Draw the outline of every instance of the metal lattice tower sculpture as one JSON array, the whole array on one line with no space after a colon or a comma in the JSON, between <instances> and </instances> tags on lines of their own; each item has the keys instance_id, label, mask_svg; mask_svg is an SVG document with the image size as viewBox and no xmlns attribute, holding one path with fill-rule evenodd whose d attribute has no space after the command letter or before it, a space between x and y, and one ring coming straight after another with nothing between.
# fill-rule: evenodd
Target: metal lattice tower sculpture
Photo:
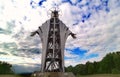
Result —
<instances>
[{"instance_id":1,"label":"metal lattice tower sculpture","mask_svg":"<svg viewBox=\"0 0 120 77\"><path fill-rule=\"evenodd\" d=\"M60 35L59 22L59 18L58 20L57 16L54 16L54 17L50 19L50 25L48 37L48 44L47 48L48 46L46 55L45 68L44 66L45 71L63 71L64 69L62 65L62 59L61 61L62 58L61 49L60 45L61 47L60 39ZM55 10L53 14L57 15L55 14L57 14L57 10L56 12Z\"/></svg>"},{"instance_id":2,"label":"metal lattice tower sculpture","mask_svg":"<svg viewBox=\"0 0 120 77\"><path fill-rule=\"evenodd\" d=\"M71 32L61 20L60 21L58 17L59 15L57 10L53 10L55 11L52 11L50 20L48 20L40 26L38 30L34 32L32 32L31 36L33 36L37 33L41 38L42 44L42 60L41 71L44 72L64 72L64 52L65 42L68 36L70 35L74 38L76 38L74 33Z\"/></svg>"}]
</instances>

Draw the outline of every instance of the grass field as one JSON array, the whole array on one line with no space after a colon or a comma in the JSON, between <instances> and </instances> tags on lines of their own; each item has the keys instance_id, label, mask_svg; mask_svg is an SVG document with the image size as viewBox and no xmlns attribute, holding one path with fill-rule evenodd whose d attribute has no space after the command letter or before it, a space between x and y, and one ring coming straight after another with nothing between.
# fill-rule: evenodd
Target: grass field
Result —
<instances>
[{"instance_id":1,"label":"grass field","mask_svg":"<svg viewBox=\"0 0 120 77\"><path fill-rule=\"evenodd\" d=\"M14 75L0 75L0 77L20 77L22 76Z\"/></svg>"},{"instance_id":2,"label":"grass field","mask_svg":"<svg viewBox=\"0 0 120 77\"><path fill-rule=\"evenodd\" d=\"M79 77L120 77L120 74L98 74L96 75L88 75L82 76L84 75L80 76L76 76Z\"/></svg>"},{"instance_id":3,"label":"grass field","mask_svg":"<svg viewBox=\"0 0 120 77\"><path fill-rule=\"evenodd\" d=\"M96 75L91 75L79 76L75 76L78 77L120 77L120 74L98 74ZM23 76L11 75L0 75L0 77L21 77Z\"/></svg>"}]
</instances>

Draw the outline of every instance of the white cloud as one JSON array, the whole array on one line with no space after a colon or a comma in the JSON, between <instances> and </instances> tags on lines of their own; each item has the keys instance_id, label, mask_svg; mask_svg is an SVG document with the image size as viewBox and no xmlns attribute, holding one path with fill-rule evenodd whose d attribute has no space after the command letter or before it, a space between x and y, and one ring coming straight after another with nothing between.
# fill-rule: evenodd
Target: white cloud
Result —
<instances>
[{"instance_id":1,"label":"white cloud","mask_svg":"<svg viewBox=\"0 0 120 77\"><path fill-rule=\"evenodd\" d=\"M73 49L75 47L80 47L84 49L89 50L89 51L86 55L86 56L92 53L97 53L99 54L99 58L95 58L94 61L97 61L102 59L106 54L110 52L114 52L120 50L119 40L120 36L119 37L120 30L118 30L120 27L118 21L119 23L119 15L120 15L117 10L120 8L115 7L118 9L116 9L110 8L110 11L111 12L107 13L103 11L98 12L100 13L94 13L91 17L91 18L87 20L87 21L83 23L79 23L79 24L73 27L74 26L69 26L72 31L76 33L78 37L77 38L76 40L68 39L69 42L68 42L66 47ZM66 18L68 17L65 17L64 20L68 20ZM93 59L92 60L88 59L87 61L92 61ZM115 5L116 7L115 2L112 6ZM67 21L68 23L70 22L68 21ZM75 10L78 11L80 10ZM72 16L71 14L70 16Z\"/></svg>"},{"instance_id":2,"label":"white cloud","mask_svg":"<svg viewBox=\"0 0 120 77\"><path fill-rule=\"evenodd\" d=\"M12 37L8 35L0 34L0 43L5 42L14 42L15 41Z\"/></svg>"},{"instance_id":3,"label":"white cloud","mask_svg":"<svg viewBox=\"0 0 120 77\"><path fill-rule=\"evenodd\" d=\"M12 64L31 64L29 63L34 64L36 64L36 61L38 63L42 62L40 60L38 61L37 59L33 59L29 58L16 56L10 55L0 55L0 61L4 61L8 62Z\"/></svg>"},{"instance_id":4,"label":"white cloud","mask_svg":"<svg viewBox=\"0 0 120 77\"><path fill-rule=\"evenodd\" d=\"M16 56L10 55L0 55L0 61L5 61L11 64L12 64L12 70L16 73L24 73L29 72L30 73L35 71L40 70L41 59L39 57L37 58L34 57L34 59L23 57ZM38 58L39 58L39 59L38 60Z\"/></svg>"},{"instance_id":5,"label":"white cloud","mask_svg":"<svg viewBox=\"0 0 120 77\"><path fill-rule=\"evenodd\" d=\"M68 26L71 31L77 34L77 39L73 39L72 37L69 37L66 42L66 48L73 49L77 47L79 47L86 50L90 50L84 55L86 56L91 55L89 54L95 53L99 55L98 57L89 59L80 59L79 61L79 56L73 54L67 51L65 53L66 57L70 57L73 59L69 59L65 60L66 66L71 65L75 65L79 63L84 63L88 61L99 61L107 54L105 53L114 52L120 50L120 44L119 46L120 38L120 34L119 36L120 30L120 26L119 20L120 14L118 10L120 10L118 6L119 2L114 2L117 1L110 0L109 3L108 7L110 7L110 12L105 12L105 8L101 10L97 11L94 9L87 9L88 7L90 8L94 5L98 6L101 3L98 1L94 1L88 6L84 6L81 8L78 7L81 5L85 5L86 1L87 0L81 0L83 1L79 3L74 6L69 3L64 3L63 4L61 0L48 0L44 2L41 6L38 6L39 0L34 0L34 4L35 8L30 7L30 0L0 0L0 30L5 30L0 33L0 43L8 43L12 42L16 43L18 49L33 48L42 48L41 45L39 36L31 37L29 36L30 32L34 31L48 19L49 17L47 12L52 8L55 3L59 5L59 7L62 12L61 16L60 14L60 19ZM40 55L34 55L30 53L26 54L28 53L22 51L18 52L19 51L15 50L14 53L19 54L19 53L24 55L24 57L20 56L14 56L12 53L14 52L7 51L1 47L0 52L4 52L8 54L9 55L0 55L0 60L10 62L14 64L25 63L40 63L41 57L40 59ZM90 18L86 19L84 23L82 21L82 14L84 14L88 13L89 11L91 14ZM74 3L77 1L75 0L71 1ZM76 62L76 58L77 56L78 60ZM76 23L78 23L76 25L72 25ZM11 25L8 24L9 21ZM13 32L9 33L11 30ZM3 32L8 32L6 34ZM35 60L31 59L34 58ZM30 54L29 55L29 56L26 55Z\"/></svg>"},{"instance_id":6,"label":"white cloud","mask_svg":"<svg viewBox=\"0 0 120 77\"><path fill-rule=\"evenodd\" d=\"M40 65L32 64L16 64L18 65L13 65L14 68L11 69L17 74L24 73L30 73L35 71L39 71L40 69Z\"/></svg>"}]
</instances>

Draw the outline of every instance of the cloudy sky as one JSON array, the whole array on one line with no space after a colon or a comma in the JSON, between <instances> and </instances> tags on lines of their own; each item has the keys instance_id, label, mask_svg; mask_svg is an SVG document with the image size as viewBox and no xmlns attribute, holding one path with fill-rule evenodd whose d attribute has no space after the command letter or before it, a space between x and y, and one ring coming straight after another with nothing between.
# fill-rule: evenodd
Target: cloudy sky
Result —
<instances>
[{"instance_id":1,"label":"cloudy sky","mask_svg":"<svg viewBox=\"0 0 120 77\"><path fill-rule=\"evenodd\" d=\"M30 33L35 30L40 26L47 20L50 18L50 10L54 7L58 7L60 10L60 14L59 18L68 26L71 31L77 35L77 39L72 39L70 36L67 40L65 50L65 66L67 66L71 65L75 66L76 64L85 63L88 61L94 62L95 61L99 61L108 53L113 52L120 51L120 21L120 0L0 0L0 61L5 61L10 63L14 65L12 69L18 73L25 72L31 72L35 70L39 70L39 69L41 62L41 41L38 35L34 36L35 37L30 37ZM20 71L23 70L25 71Z\"/></svg>"}]
</instances>

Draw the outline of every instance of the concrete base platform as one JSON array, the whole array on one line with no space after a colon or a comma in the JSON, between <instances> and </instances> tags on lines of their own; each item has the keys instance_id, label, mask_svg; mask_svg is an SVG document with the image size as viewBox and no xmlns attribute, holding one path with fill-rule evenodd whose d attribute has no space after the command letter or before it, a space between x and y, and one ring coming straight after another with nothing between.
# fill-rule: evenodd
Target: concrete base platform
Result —
<instances>
[{"instance_id":1,"label":"concrete base platform","mask_svg":"<svg viewBox=\"0 0 120 77\"><path fill-rule=\"evenodd\" d=\"M61 72L49 72L41 73L40 72L32 74L32 77L76 77L72 74L74 73L69 72L65 73Z\"/></svg>"}]
</instances>

